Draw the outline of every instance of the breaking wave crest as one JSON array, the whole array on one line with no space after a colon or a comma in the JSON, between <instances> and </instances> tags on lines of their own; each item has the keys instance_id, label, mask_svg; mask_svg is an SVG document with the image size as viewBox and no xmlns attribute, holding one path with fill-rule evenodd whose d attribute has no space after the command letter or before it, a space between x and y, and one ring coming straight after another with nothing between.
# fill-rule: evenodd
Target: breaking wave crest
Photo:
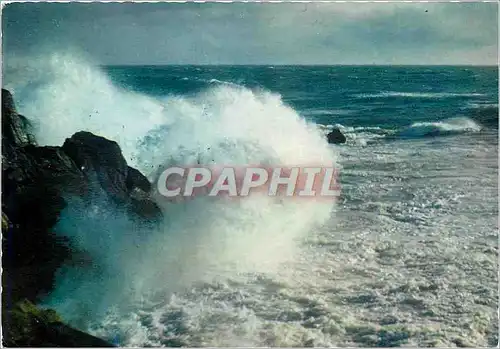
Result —
<instances>
[{"instance_id":1,"label":"breaking wave crest","mask_svg":"<svg viewBox=\"0 0 500 349\"><path fill-rule=\"evenodd\" d=\"M467 132L477 132L481 130L481 126L471 119L463 117L434 122L420 122L412 124L411 126L397 133L397 137L403 138L424 137L431 136L448 135Z\"/></svg>"},{"instance_id":2,"label":"breaking wave crest","mask_svg":"<svg viewBox=\"0 0 500 349\"><path fill-rule=\"evenodd\" d=\"M447 92L406 92L390 91L378 93L368 94L359 94L355 96L358 98L411 98L434 99L450 98L463 97L479 97L485 95L478 93L469 93Z\"/></svg>"},{"instance_id":3,"label":"breaking wave crest","mask_svg":"<svg viewBox=\"0 0 500 349\"><path fill-rule=\"evenodd\" d=\"M332 125L318 125L318 128L325 134L329 133L333 128L337 128L346 136L348 144L365 146L370 142L382 140L409 139L427 137L434 137L481 131L484 127L471 118L460 117L440 121L428 122L418 122L414 123L408 127L400 129L394 129L382 128L377 126L355 127L344 126L340 124Z\"/></svg>"},{"instance_id":4,"label":"breaking wave crest","mask_svg":"<svg viewBox=\"0 0 500 349\"><path fill-rule=\"evenodd\" d=\"M278 96L268 92L256 92L237 85L218 84L194 96L167 96L157 98L129 91L113 84L101 69L73 56L54 54L46 57L26 57L5 66L5 86L13 91L21 113L34 121L38 142L42 145L61 145L64 139L81 130L89 131L119 142L127 162L151 177L156 168L172 162L190 165L200 161L218 164L324 164L330 166L336 162L335 155L318 129L304 120L291 108L285 105ZM46 303L60 312L67 321L83 329L104 320L111 310L124 315L134 311L134 307L145 300L168 302L169 297L195 283L227 278L242 278L248 274L277 272L281 263L292 258L302 237L311 229L329 218L332 204L323 202L281 202L269 197L254 196L236 203L204 198L177 204L161 203L166 219L159 229L137 225L122 212L112 209L105 200L95 201L90 209L75 199L64 211L55 231L70 237L76 246L90 255L92 272L83 267L69 266L61 270L56 289ZM131 343L126 335L118 343ZM114 325L122 333L119 322Z\"/></svg>"}]
</instances>

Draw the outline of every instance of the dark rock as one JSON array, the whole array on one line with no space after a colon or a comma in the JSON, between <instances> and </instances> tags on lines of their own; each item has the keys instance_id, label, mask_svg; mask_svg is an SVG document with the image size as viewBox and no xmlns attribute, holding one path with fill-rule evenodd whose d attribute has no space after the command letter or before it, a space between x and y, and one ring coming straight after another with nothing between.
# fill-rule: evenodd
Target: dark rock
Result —
<instances>
[{"instance_id":1,"label":"dark rock","mask_svg":"<svg viewBox=\"0 0 500 349\"><path fill-rule=\"evenodd\" d=\"M126 161L122 154L121 150L117 143L91 133L82 131L76 133L70 138L65 141L62 147L63 151L71 157L81 171L90 179L92 185L96 179L106 194L116 203L123 203L127 201L128 197L128 192L126 183L128 168Z\"/></svg>"},{"instance_id":2,"label":"dark rock","mask_svg":"<svg viewBox=\"0 0 500 349\"><path fill-rule=\"evenodd\" d=\"M6 231L2 243L4 252L2 259L5 267L9 268L19 297L26 297L35 301L38 294L42 295L51 290L57 268L67 259L70 254L68 243L66 239L57 236L50 230L57 222L61 212L66 206L65 195L85 195L88 190L87 183L83 174L69 157L59 147L39 147L29 144L21 147L12 146L10 156L3 157L2 204L2 210L12 223L11 228ZM35 268L37 272L32 272L28 269ZM17 280L24 280L21 285Z\"/></svg>"},{"instance_id":3,"label":"dark rock","mask_svg":"<svg viewBox=\"0 0 500 349\"><path fill-rule=\"evenodd\" d=\"M76 195L84 195L89 190L85 177L72 160L58 147L37 147L31 144L26 146L17 148L11 155L15 157L4 157L3 168L2 194L8 216L17 222L17 216L29 212L21 204L22 200L34 203L38 202L43 206L51 206L50 202L44 201L49 197L48 193L52 192L56 196L62 197L64 193Z\"/></svg>"},{"instance_id":4,"label":"dark rock","mask_svg":"<svg viewBox=\"0 0 500 349\"><path fill-rule=\"evenodd\" d=\"M86 199L89 204L95 196L103 192L120 206L128 209L141 219L160 221L162 210L150 199L149 192L152 184L138 170L128 167L117 143L87 132L78 132L65 142L64 147L37 147L29 131L29 122L16 112L12 94L2 89L2 211L9 220L9 227L3 234L2 244L4 253L2 257L4 267L8 269L9 290L15 290L15 297L25 297L34 301L51 290L57 268L71 256L71 250L67 239L58 237L52 232L52 228L57 222L61 212L66 206L66 198L74 196Z\"/></svg>"},{"instance_id":5,"label":"dark rock","mask_svg":"<svg viewBox=\"0 0 500 349\"><path fill-rule=\"evenodd\" d=\"M151 184L147 178L147 177L143 175L140 171L131 167L128 167L126 183L126 187L130 193L133 189L138 188L147 193L151 192Z\"/></svg>"},{"instance_id":6,"label":"dark rock","mask_svg":"<svg viewBox=\"0 0 500 349\"><path fill-rule=\"evenodd\" d=\"M158 205L152 200L150 194L152 186L148 179L139 171L131 167L128 167L127 188L129 190L130 202L130 208L133 213L144 219L151 221L159 221L162 217L162 212Z\"/></svg>"},{"instance_id":7,"label":"dark rock","mask_svg":"<svg viewBox=\"0 0 500 349\"><path fill-rule=\"evenodd\" d=\"M113 347L115 346L104 340L91 335L68 326L61 322L57 322L42 327L42 334L41 338L50 342L48 346L52 347L56 346L65 347L63 346L72 347Z\"/></svg>"},{"instance_id":8,"label":"dark rock","mask_svg":"<svg viewBox=\"0 0 500 349\"><path fill-rule=\"evenodd\" d=\"M70 188L77 188L79 193L85 191L85 183L83 175L76 167L72 160L57 147L36 147L29 130L29 121L16 112L11 93L2 89L2 212L10 224L3 225L2 246L3 250L2 261L4 269L4 291L12 298L27 297L34 300L41 294L48 292L52 287L57 267L69 256L69 249L65 240L54 235L50 228L57 222L60 212L65 206L62 192Z\"/></svg>"},{"instance_id":9,"label":"dark rock","mask_svg":"<svg viewBox=\"0 0 500 349\"><path fill-rule=\"evenodd\" d=\"M9 347L113 347L113 345L101 339L70 327L64 324L61 319L55 311L41 309L26 300L16 303L11 309L6 312L2 312L3 336L3 345Z\"/></svg>"},{"instance_id":10,"label":"dark rock","mask_svg":"<svg viewBox=\"0 0 500 349\"><path fill-rule=\"evenodd\" d=\"M26 118L18 114L17 114L12 96L9 91L2 89L2 169L5 175L5 171L16 167L20 170L22 169L17 164L26 162L26 157L24 153L19 151L18 150L25 145L29 144L33 141L33 137L30 134L30 123ZM15 173L16 176L23 176L22 170L21 173Z\"/></svg>"},{"instance_id":11,"label":"dark rock","mask_svg":"<svg viewBox=\"0 0 500 349\"><path fill-rule=\"evenodd\" d=\"M156 203L149 199L139 199L131 198L130 205L131 211L136 214L140 217L149 221L155 221L159 222L162 217L162 211Z\"/></svg>"},{"instance_id":12,"label":"dark rock","mask_svg":"<svg viewBox=\"0 0 500 349\"><path fill-rule=\"evenodd\" d=\"M14 101L10 92L2 88L2 146L20 146L34 142L34 138L31 132L31 125L28 119L16 112Z\"/></svg>"},{"instance_id":13,"label":"dark rock","mask_svg":"<svg viewBox=\"0 0 500 349\"><path fill-rule=\"evenodd\" d=\"M69 246L69 241L65 238L57 236L40 223L36 227L36 223L12 224L2 230L2 263L3 269L2 282L5 307L21 298L27 298L33 301L37 301L52 290L55 280L56 271L71 255L71 250ZM31 216L26 213L24 219L27 223L33 218L38 219L35 215Z\"/></svg>"},{"instance_id":14,"label":"dark rock","mask_svg":"<svg viewBox=\"0 0 500 349\"><path fill-rule=\"evenodd\" d=\"M104 191L113 202L120 205L127 205L135 215L143 219L160 221L162 216L160 208L150 199L151 184L147 178L137 170L128 166L117 143L93 134L89 132L78 132L70 138L66 140L62 148L66 154L68 154L85 175L88 179L92 191Z\"/></svg>"},{"instance_id":15,"label":"dark rock","mask_svg":"<svg viewBox=\"0 0 500 349\"><path fill-rule=\"evenodd\" d=\"M36 166L38 179L44 182L46 187L56 188L62 193L69 195L85 196L89 189L84 174L77 166L73 160L64 152L62 148L49 146L39 147L28 145L23 150L33 159Z\"/></svg>"},{"instance_id":16,"label":"dark rock","mask_svg":"<svg viewBox=\"0 0 500 349\"><path fill-rule=\"evenodd\" d=\"M162 214L160 209L150 198L151 183L138 170L128 167L117 143L87 132L78 132L66 141L62 147L37 146L31 131L30 121L16 112L12 95L2 88L2 268L2 315L9 314L22 318L22 322L4 320L4 345L15 346L112 346L103 341L58 322L49 324L39 316L25 316L18 312L15 304L25 298L36 302L52 290L57 270L66 262L81 263L91 262L87 255L81 262L67 238L55 235L52 228L58 221L61 211L66 207L68 198L75 196L84 199L84 203L91 203L93 198L103 192L120 208L128 209L141 219L160 221Z\"/></svg>"},{"instance_id":17,"label":"dark rock","mask_svg":"<svg viewBox=\"0 0 500 349\"><path fill-rule=\"evenodd\" d=\"M6 213L14 223L19 222L29 231L34 225L44 230L56 224L60 212L65 206L64 196L73 195L90 198L95 194L104 193L117 204L128 206L141 218L153 219L153 213L160 214L160 208L150 200L149 194L151 185L147 178L137 170L128 166L117 143L88 132L79 132L67 139L62 147L37 147L29 131L29 122L16 112L12 94L3 88L2 93L2 124L3 128L2 147L2 168L3 172L2 191L3 206ZM25 212L30 212L32 225L26 224Z\"/></svg>"},{"instance_id":18,"label":"dark rock","mask_svg":"<svg viewBox=\"0 0 500 349\"><path fill-rule=\"evenodd\" d=\"M333 144L341 144L346 142L346 138L338 128L334 128L327 136L328 143Z\"/></svg>"},{"instance_id":19,"label":"dark rock","mask_svg":"<svg viewBox=\"0 0 500 349\"><path fill-rule=\"evenodd\" d=\"M5 113L11 113L16 112L15 104L11 93L7 90L2 88L2 115Z\"/></svg>"}]
</instances>

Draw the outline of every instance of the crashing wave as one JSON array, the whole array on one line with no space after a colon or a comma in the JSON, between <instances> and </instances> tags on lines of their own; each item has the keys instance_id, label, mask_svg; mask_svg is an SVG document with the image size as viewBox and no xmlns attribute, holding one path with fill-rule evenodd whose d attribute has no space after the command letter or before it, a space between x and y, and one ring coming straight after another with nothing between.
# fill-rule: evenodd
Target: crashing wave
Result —
<instances>
[{"instance_id":1,"label":"crashing wave","mask_svg":"<svg viewBox=\"0 0 500 349\"><path fill-rule=\"evenodd\" d=\"M154 97L130 91L114 84L102 70L70 55L52 55L48 57L29 57L25 60L17 59L4 67L6 85L20 97L19 110L34 120L36 137L41 145L60 145L76 131L89 131L115 141L119 144L128 163L145 173L154 174L154 169L170 163L189 165L200 161L226 165L255 164L261 163L299 166L303 164L331 165L336 163L335 155L320 132L281 100L280 96L264 91L256 92L240 86L216 84L195 95ZM298 241L313 227L329 218L332 202L300 201L281 202L268 197L255 196L241 200L238 204L204 198L176 205L164 203L165 221L161 229L140 232L140 244L133 238L139 230L123 214L97 202L91 211L75 202L65 210L55 231L70 237L78 248L92 252L98 273L90 275L77 269L66 270L58 280L55 291L47 303L55 308L70 322L82 328L89 322L98 321L111 309L127 312L129 305L154 293L166 296L195 282L227 277L237 279L248 273L273 273L280 264L295 255Z\"/></svg>"},{"instance_id":2,"label":"crashing wave","mask_svg":"<svg viewBox=\"0 0 500 349\"><path fill-rule=\"evenodd\" d=\"M477 132L481 130L481 126L471 119L462 117L443 120L445 121L427 122L418 122L413 124L409 127L397 133L395 137L402 138L412 138L436 136L445 135L449 135L468 132Z\"/></svg>"}]
</instances>

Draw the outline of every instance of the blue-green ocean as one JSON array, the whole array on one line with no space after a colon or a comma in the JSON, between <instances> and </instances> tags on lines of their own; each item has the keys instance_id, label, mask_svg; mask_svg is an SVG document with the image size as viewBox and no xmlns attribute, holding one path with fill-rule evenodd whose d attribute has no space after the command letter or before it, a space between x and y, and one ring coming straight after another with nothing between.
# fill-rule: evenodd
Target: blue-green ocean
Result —
<instances>
[{"instance_id":1,"label":"blue-green ocean","mask_svg":"<svg viewBox=\"0 0 500 349\"><path fill-rule=\"evenodd\" d=\"M55 230L69 237L92 257L92 268L72 266L61 269L56 290L44 303L57 309L69 323L123 346L438 346L495 346L498 340L498 67L353 66L98 66L64 55L31 62L15 62L5 70L4 85L13 92L21 113L34 122L39 143L59 146L76 131L87 130L117 141L130 165L154 179L154 168L171 163L190 165L202 160L224 164L286 163L291 164L319 163L339 167L341 195L336 203L307 201L278 202L268 197L252 197L233 203L202 198L178 204L162 204L166 222L159 228L142 227L100 202L85 211L76 203L67 208ZM336 126L348 137L344 145L328 145L324 134Z\"/></svg>"}]
</instances>

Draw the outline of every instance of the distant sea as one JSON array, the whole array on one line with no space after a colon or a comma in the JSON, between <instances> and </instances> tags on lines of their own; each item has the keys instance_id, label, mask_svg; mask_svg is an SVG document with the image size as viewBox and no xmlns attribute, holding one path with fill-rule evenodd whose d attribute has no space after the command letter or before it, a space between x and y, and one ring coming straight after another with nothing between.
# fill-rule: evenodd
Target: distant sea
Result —
<instances>
[{"instance_id":1,"label":"distant sea","mask_svg":"<svg viewBox=\"0 0 500 349\"><path fill-rule=\"evenodd\" d=\"M98 67L64 57L34 64L33 70L15 69L5 72L6 88L12 88L22 114L34 119L41 144L59 145L74 132L85 129L118 141L129 163L152 177L154 168L165 163L189 164L200 158L221 163L291 163L321 162L339 167L342 194L337 203L276 203L264 198L252 198L237 205L203 200L165 207L166 222L160 231L133 225L126 217L103 204L94 210L82 209L77 202L69 207L55 230L68 236L93 255L97 271L90 273L71 267L61 271L56 292L46 301L74 325L124 346L496 346L498 341L498 67L396 66L114 66ZM335 126L348 137L345 145L327 145L324 135Z\"/></svg>"}]
</instances>

